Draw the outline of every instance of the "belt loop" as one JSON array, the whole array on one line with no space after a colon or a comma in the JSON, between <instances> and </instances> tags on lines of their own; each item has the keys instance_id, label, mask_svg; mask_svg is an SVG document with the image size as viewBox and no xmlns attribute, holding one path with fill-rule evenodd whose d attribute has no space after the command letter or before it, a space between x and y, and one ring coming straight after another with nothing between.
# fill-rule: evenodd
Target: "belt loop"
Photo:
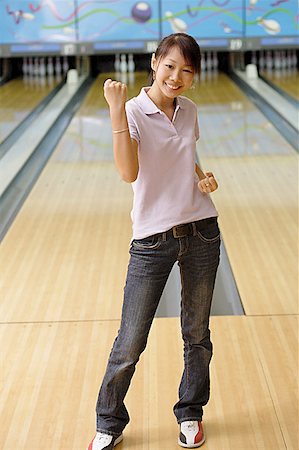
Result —
<instances>
[{"instance_id":1,"label":"belt loop","mask_svg":"<svg viewBox=\"0 0 299 450\"><path fill-rule=\"evenodd\" d=\"M191 223L193 231L193 236L196 236L197 228L196 227L196 223L194 222Z\"/></svg>"},{"instance_id":2,"label":"belt loop","mask_svg":"<svg viewBox=\"0 0 299 450\"><path fill-rule=\"evenodd\" d=\"M167 237L166 232L163 232L162 235L162 240L164 243L167 239Z\"/></svg>"}]
</instances>

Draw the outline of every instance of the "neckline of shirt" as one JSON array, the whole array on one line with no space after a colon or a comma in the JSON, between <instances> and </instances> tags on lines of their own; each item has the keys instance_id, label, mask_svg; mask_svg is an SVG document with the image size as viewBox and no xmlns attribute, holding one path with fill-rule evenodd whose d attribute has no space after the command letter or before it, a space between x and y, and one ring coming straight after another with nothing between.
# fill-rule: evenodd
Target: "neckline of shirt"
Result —
<instances>
[{"instance_id":1,"label":"neckline of shirt","mask_svg":"<svg viewBox=\"0 0 299 450\"><path fill-rule=\"evenodd\" d=\"M151 88L149 87L143 87L140 92L136 99L137 102L145 114L151 114L160 113L166 114L161 110L157 107L157 106L150 98L147 94L147 91ZM174 113L174 118L179 108L184 109L184 107L182 103L182 100L180 96L176 97L176 105Z\"/></svg>"}]
</instances>

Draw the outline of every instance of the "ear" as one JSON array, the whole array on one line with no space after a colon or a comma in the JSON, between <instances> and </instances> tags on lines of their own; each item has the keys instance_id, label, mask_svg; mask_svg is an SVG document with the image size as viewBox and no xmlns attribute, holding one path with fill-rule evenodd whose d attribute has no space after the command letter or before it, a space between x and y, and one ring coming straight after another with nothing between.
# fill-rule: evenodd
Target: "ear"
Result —
<instances>
[{"instance_id":1,"label":"ear","mask_svg":"<svg viewBox=\"0 0 299 450\"><path fill-rule=\"evenodd\" d=\"M155 71L156 70L157 62L155 55L155 53L153 53L151 59L151 69Z\"/></svg>"}]
</instances>

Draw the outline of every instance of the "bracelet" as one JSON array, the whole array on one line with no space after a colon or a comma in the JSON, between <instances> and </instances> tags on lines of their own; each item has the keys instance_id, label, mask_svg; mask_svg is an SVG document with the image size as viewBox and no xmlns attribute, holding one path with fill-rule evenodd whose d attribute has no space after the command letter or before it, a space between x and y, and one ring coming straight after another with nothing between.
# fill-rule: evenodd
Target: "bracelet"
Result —
<instances>
[{"instance_id":1,"label":"bracelet","mask_svg":"<svg viewBox=\"0 0 299 450\"><path fill-rule=\"evenodd\" d=\"M121 133L127 131L129 131L129 128L124 128L126 129L118 130L112 130L112 133L116 134Z\"/></svg>"}]
</instances>

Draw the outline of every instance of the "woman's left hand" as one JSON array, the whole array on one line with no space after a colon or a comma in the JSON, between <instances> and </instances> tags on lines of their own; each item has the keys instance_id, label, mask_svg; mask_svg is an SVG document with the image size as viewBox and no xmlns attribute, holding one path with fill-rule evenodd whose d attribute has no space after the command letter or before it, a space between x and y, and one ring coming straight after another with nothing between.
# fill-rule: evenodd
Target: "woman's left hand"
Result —
<instances>
[{"instance_id":1,"label":"woman's left hand","mask_svg":"<svg viewBox=\"0 0 299 450\"><path fill-rule=\"evenodd\" d=\"M212 172L205 172L206 178L203 179L198 182L198 186L199 190L203 193L210 193L215 191L218 187L217 181L216 180Z\"/></svg>"}]
</instances>

